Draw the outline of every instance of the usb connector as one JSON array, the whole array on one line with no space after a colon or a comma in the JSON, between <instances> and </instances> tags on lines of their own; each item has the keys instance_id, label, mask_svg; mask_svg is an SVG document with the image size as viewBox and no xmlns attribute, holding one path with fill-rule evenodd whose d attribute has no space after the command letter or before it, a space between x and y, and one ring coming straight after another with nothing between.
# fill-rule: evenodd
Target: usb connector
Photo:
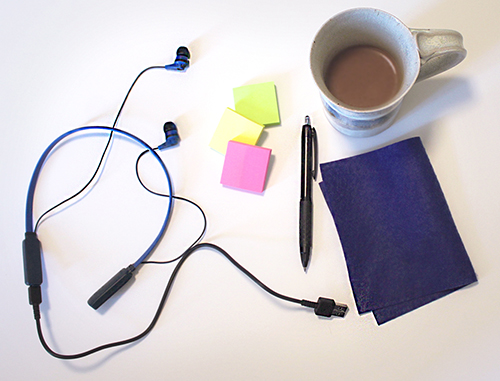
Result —
<instances>
[{"instance_id":1,"label":"usb connector","mask_svg":"<svg viewBox=\"0 0 500 381\"><path fill-rule=\"evenodd\" d=\"M330 317L334 316L344 318L348 311L348 306L344 304L336 304L334 300L326 298L320 297L317 302L315 302L304 300L301 301L301 305L306 307L313 308L316 315L324 317Z\"/></svg>"},{"instance_id":2,"label":"usb connector","mask_svg":"<svg viewBox=\"0 0 500 381\"><path fill-rule=\"evenodd\" d=\"M347 314L348 310L348 306L344 304L336 304L333 310L332 315L332 316L343 317Z\"/></svg>"}]
</instances>

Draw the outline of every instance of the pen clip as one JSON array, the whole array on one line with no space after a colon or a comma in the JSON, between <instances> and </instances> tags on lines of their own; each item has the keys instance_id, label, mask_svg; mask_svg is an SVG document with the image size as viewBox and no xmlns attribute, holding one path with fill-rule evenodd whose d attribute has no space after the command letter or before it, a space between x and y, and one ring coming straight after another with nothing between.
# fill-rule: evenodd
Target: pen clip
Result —
<instances>
[{"instance_id":1,"label":"pen clip","mask_svg":"<svg viewBox=\"0 0 500 381\"><path fill-rule=\"evenodd\" d=\"M312 176L315 181L317 180L318 164L318 146L316 130L313 126L311 129L311 135L313 143L313 158L314 162L313 165Z\"/></svg>"}]
</instances>

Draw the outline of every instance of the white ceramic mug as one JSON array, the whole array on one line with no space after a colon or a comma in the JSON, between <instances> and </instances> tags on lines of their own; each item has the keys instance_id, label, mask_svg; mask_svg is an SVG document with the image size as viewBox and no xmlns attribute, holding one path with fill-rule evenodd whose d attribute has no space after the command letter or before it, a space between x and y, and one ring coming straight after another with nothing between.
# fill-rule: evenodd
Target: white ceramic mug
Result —
<instances>
[{"instance_id":1,"label":"white ceramic mug","mask_svg":"<svg viewBox=\"0 0 500 381\"><path fill-rule=\"evenodd\" d=\"M328 20L317 33L311 48L310 61L313 77L319 89L326 115L330 123L341 132L349 136L362 137L375 135L389 127L397 113L403 98L416 82L430 77L452 68L463 60L466 55L461 34L451 30L427 29L412 29L405 26L402 22L392 15L383 11L371 8L355 8L343 12ZM325 82L326 72L329 64L337 54L347 48L360 45L368 45L384 50L394 57L402 71L402 85L394 97L383 104L370 108L358 108L347 105L332 95Z\"/></svg>"}]
</instances>

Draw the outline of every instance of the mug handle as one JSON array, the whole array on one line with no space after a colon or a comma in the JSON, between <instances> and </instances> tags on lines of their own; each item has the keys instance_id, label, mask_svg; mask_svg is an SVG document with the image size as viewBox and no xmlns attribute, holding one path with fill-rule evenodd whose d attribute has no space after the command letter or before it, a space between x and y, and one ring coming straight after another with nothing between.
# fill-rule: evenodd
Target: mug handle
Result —
<instances>
[{"instance_id":1,"label":"mug handle","mask_svg":"<svg viewBox=\"0 0 500 381\"><path fill-rule=\"evenodd\" d=\"M459 64L466 56L467 52L463 46L463 37L459 32L451 30L439 29L410 29L416 41L419 51L421 66L417 81L420 81L441 73Z\"/></svg>"}]
</instances>

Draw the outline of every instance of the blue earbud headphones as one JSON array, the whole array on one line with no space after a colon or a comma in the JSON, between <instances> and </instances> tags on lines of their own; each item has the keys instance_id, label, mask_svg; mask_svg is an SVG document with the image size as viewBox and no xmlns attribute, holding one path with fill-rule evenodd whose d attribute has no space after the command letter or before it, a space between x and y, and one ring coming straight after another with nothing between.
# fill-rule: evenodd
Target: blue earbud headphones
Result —
<instances>
[{"instance_id":1,"label":"blue earbud headphones","mask_svg":"<svg viewBox=\"0 0 500 381\"><path fill-rule=\"evenodd\" d=\"M207 227L206 217L202 209L193 201L174 195L173 186L167 167L156 151L179 145L180 139L176 125L172 122L164 123L165 142L154 149L137 136L116 127L120 115L131 91L137 81L143 74L151 69L163 69L184 72L189 68L190 53L186 47L179 47L173 64L162 66L152 66L142 71L134 81L125 97L112 126L87 126L74 129L59 136L45 149L37 163L31 178L26 201L25 226L25 238L23 242L23 257L25 282L28 287L29 302L33 308L39 339L45 350L53 356L62 359L77 359L105 349L132 343L144 337L152 330L160 315L176 276L184 262L196 251L203 248L212 249L223 255L236 267L264 290L275 297L313 309L318 316L329 317L335 316L344 317L347 312L347 305L336 304L334 300L320 297L317 302L292 298L281 294L269 288L231 257L226 251L214 244L201 242ZM37 235L37 229L40 223L47 214L82 193L95 179L101 167L113 136L115 133L132 140L145 149L136 161L136 175L142 186L151 193L168 198L168 203L162 225L153 241L135 262L122 269L89 298L88 304L96 310L130 280L141 265L152 263L167 263L178 262L171 275L154 317L148 327L138 335L127 339L102 345L84 352L70 355L60 354L52 350L45 340L42 330L40 306L42 302L42 246ZM43 213L36 222L34 218L34 200L37 183L43 167L52 151L63 141L70 136L98 131L109 133L108 141L94 175L81 190ZM175 259L162 262L148 261L149 257L158 245L165 233L171 216L174 199L186 201L198 208L202 215L205 223L201 234L191 246ZM143 155L151 153L160 165L168 184L168 194L160 194L152 191L146 187L140 178L138 168L138 162Z\"/></svg>"}]
</instances>

